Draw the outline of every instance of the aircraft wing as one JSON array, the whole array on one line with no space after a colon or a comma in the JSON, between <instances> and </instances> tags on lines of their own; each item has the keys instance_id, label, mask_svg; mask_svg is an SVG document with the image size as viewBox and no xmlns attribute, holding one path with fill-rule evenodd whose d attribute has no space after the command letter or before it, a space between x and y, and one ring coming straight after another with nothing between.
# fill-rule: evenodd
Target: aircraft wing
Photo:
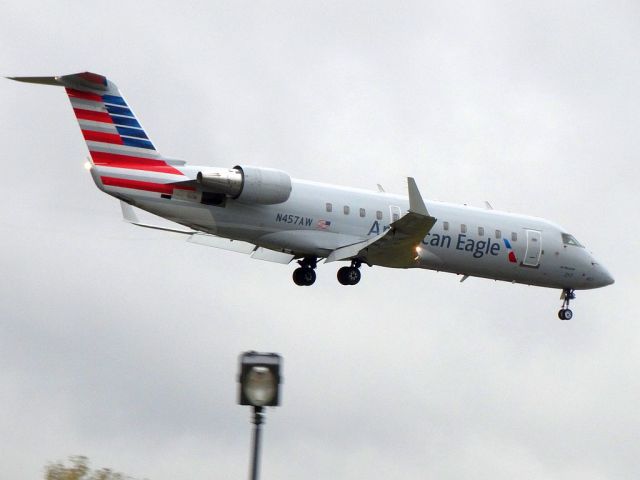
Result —
<instances>
[{"instance_id":1,"label":"aircraft wing","mask_svg":"<svg viewBox=\"0 0 640 480\"><path fill-rule=\"evenodd\" d=\"M417 254L415 249L431 229L435 223L437 219L429 214L413 177L408 177L409 209L408 213L396 221L390 224L390 228L381 234L369 240L342 247L335 250L328 256L326 262L358 258L362 259L367 263L391 267L409 267L414 261Z\"/></svg>"},{"instance_id":2,"label":"aircraft wing","mask_svg":"<svg viewBox=\"0 0 640 480\"><path fill-rule=\"evenodd\" d=\"M133 207L125 202L121 201L121 207L124 220L136 226L164 231L188 235L188 241L192 243L221 249L250 255L254 259L284 264L290 263L293 259L294 255L283 252L266 249L247 242L229 239L188 229L172 228L140 221Z\"/></svg>"}]
</instances>

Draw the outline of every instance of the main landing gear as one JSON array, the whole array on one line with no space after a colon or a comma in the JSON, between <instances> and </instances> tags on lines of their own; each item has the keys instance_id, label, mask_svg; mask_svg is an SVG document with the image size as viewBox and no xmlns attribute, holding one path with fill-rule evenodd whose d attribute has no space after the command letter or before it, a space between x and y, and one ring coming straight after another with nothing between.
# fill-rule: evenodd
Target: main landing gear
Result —
<instances>
[{"instance_id":1,"label":"main landing gear","mask_svg":"<svg viewBox=\"0 0 640 480\"><path fill-rule=\"evenodd\" d=\"M310 286L316 281L316 276L315 269L317 265L317 259L314 257L305 257L297 262L301 266L293 271L293 280L296 285L303 286Z\"/></svg>"},{"instance_id":2,"label":"main landing gear","mask_svg":"<svg viewBox=\"0 0 640 480\"><path fill-rule=\"evenodd\" d=\"M361 273L359 269L362 263L358 260L352 260L351 266L342 267L338 270L337 275L338 281L343 285L356 285L360 281L361 277Z\"/></svg>"},{"instance_id":3,"label":"main landing gear","mask_svg":"<svg viewBox=\"0 0 640 480\"><path fill-rule=\"evenodd\" d=\"M293 275L293 280L296 285L303 286L309 286L315 283L316 279L316 274L315 269L317 265L317 258L313 257L305 257L298 261L299 267L294 270ZM360 260L352 260L351 265L340 268L337 273L338 281L343 285L355 285L360 281L361 277L360 267L362 263Z\"/></svg>"},{"instance_id":4,"label":"main landing gear","mask_svg":"<svg viewBox=\"0 0 640 480\"><path fill-rule=\"evenodd\" d=\"M576 295L574 290L568 288L563 290L563 303L561 308L558 313L558 317L562 320L571 320L573 316L573 312L569 309L570 301L575 299Z\"/></svg>"}]
</instances>

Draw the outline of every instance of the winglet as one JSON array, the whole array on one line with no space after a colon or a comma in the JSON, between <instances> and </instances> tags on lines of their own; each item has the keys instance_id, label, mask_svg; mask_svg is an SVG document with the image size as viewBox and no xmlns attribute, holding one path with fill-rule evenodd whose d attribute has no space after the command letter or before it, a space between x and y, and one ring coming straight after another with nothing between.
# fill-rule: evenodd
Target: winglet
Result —
<instances>
[{"instance_id":1,"label":"winglet","mask_svg":"<svg viewBox=\"0 0 640 480\"><path fill-rule=\"evenodd\" d=\"M409 204L409 210L411 212L429 217L430 215L427 209L413 177L407 177L408 184Z\"/></svg>"}]
</instances>

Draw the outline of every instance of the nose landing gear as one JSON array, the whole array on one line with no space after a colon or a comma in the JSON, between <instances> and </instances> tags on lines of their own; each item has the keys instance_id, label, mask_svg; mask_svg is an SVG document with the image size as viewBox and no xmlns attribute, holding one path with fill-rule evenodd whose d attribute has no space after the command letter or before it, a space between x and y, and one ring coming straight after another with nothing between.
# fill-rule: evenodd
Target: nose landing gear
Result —
<instances>
[{"instance_id":1,"label":"nose landing gear","mask_svg":"<svg viewBox=\"0 0 640 480\"><path fill-rule=\"evenodd\" d=\"M562 296L563 300L562 308L558 311L558 316L560 320L571 320L573 316L573 312L569 309L570 301L576 298L575 291L568 288L563 290Z\"/></svg>"},{"instance_id":2,"label":"nose landing gear","mask_svg":"<svg viewBox=\"0 0 640 480\"><path fill-rule=\"evenodd\" d=\"M356 285L360 281L361 277L361 273L359 269L361 265L361 261L357 260L353 260L351 266L342 267L338 270L337 275L338 281L343 285Z\"/></svg>"},{"instance_id":3,"label":"nose landing gear","mask_svg":"<svg viewBox=\"0 0 640 480\"><path fill-rule=\"evenodd\" d=\"M317 259L314 257L305 257L297 263L301 266L293 271L293 280L296 285L301 286L310 286L315 283L316 277L315 269L317 265Z\"/></svg>"}]
</instances>

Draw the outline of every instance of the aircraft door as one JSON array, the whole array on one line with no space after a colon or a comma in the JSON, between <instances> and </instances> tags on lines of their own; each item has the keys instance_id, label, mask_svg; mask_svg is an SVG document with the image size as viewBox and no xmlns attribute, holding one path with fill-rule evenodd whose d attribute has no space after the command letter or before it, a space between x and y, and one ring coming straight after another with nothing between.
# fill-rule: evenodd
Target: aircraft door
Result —
<instances>
[{"instance_id":1,"label":"aircraft door","mask_svg":"<svg viewBox=\"0 0 640 480\"><path fill-rule=\"evenodd\" d=\"M393 206L393 205L389 207L390 211L390 221L391 223L396 221L400 219L402 215L401 207L397 206Z\"/></svg>"},{"instance_id":2,"label":"aircraft door","mask_svg":"<svg viewBox=\"0 0 640 480\"><path fill-rule=\"evenodd\" d=\"M527 241L527 245L524 259L522 263L523 266L538 267L541 253L541 232L536 230L531 230L527 229L526 232Z\"/></svg>"}]
</instances>

